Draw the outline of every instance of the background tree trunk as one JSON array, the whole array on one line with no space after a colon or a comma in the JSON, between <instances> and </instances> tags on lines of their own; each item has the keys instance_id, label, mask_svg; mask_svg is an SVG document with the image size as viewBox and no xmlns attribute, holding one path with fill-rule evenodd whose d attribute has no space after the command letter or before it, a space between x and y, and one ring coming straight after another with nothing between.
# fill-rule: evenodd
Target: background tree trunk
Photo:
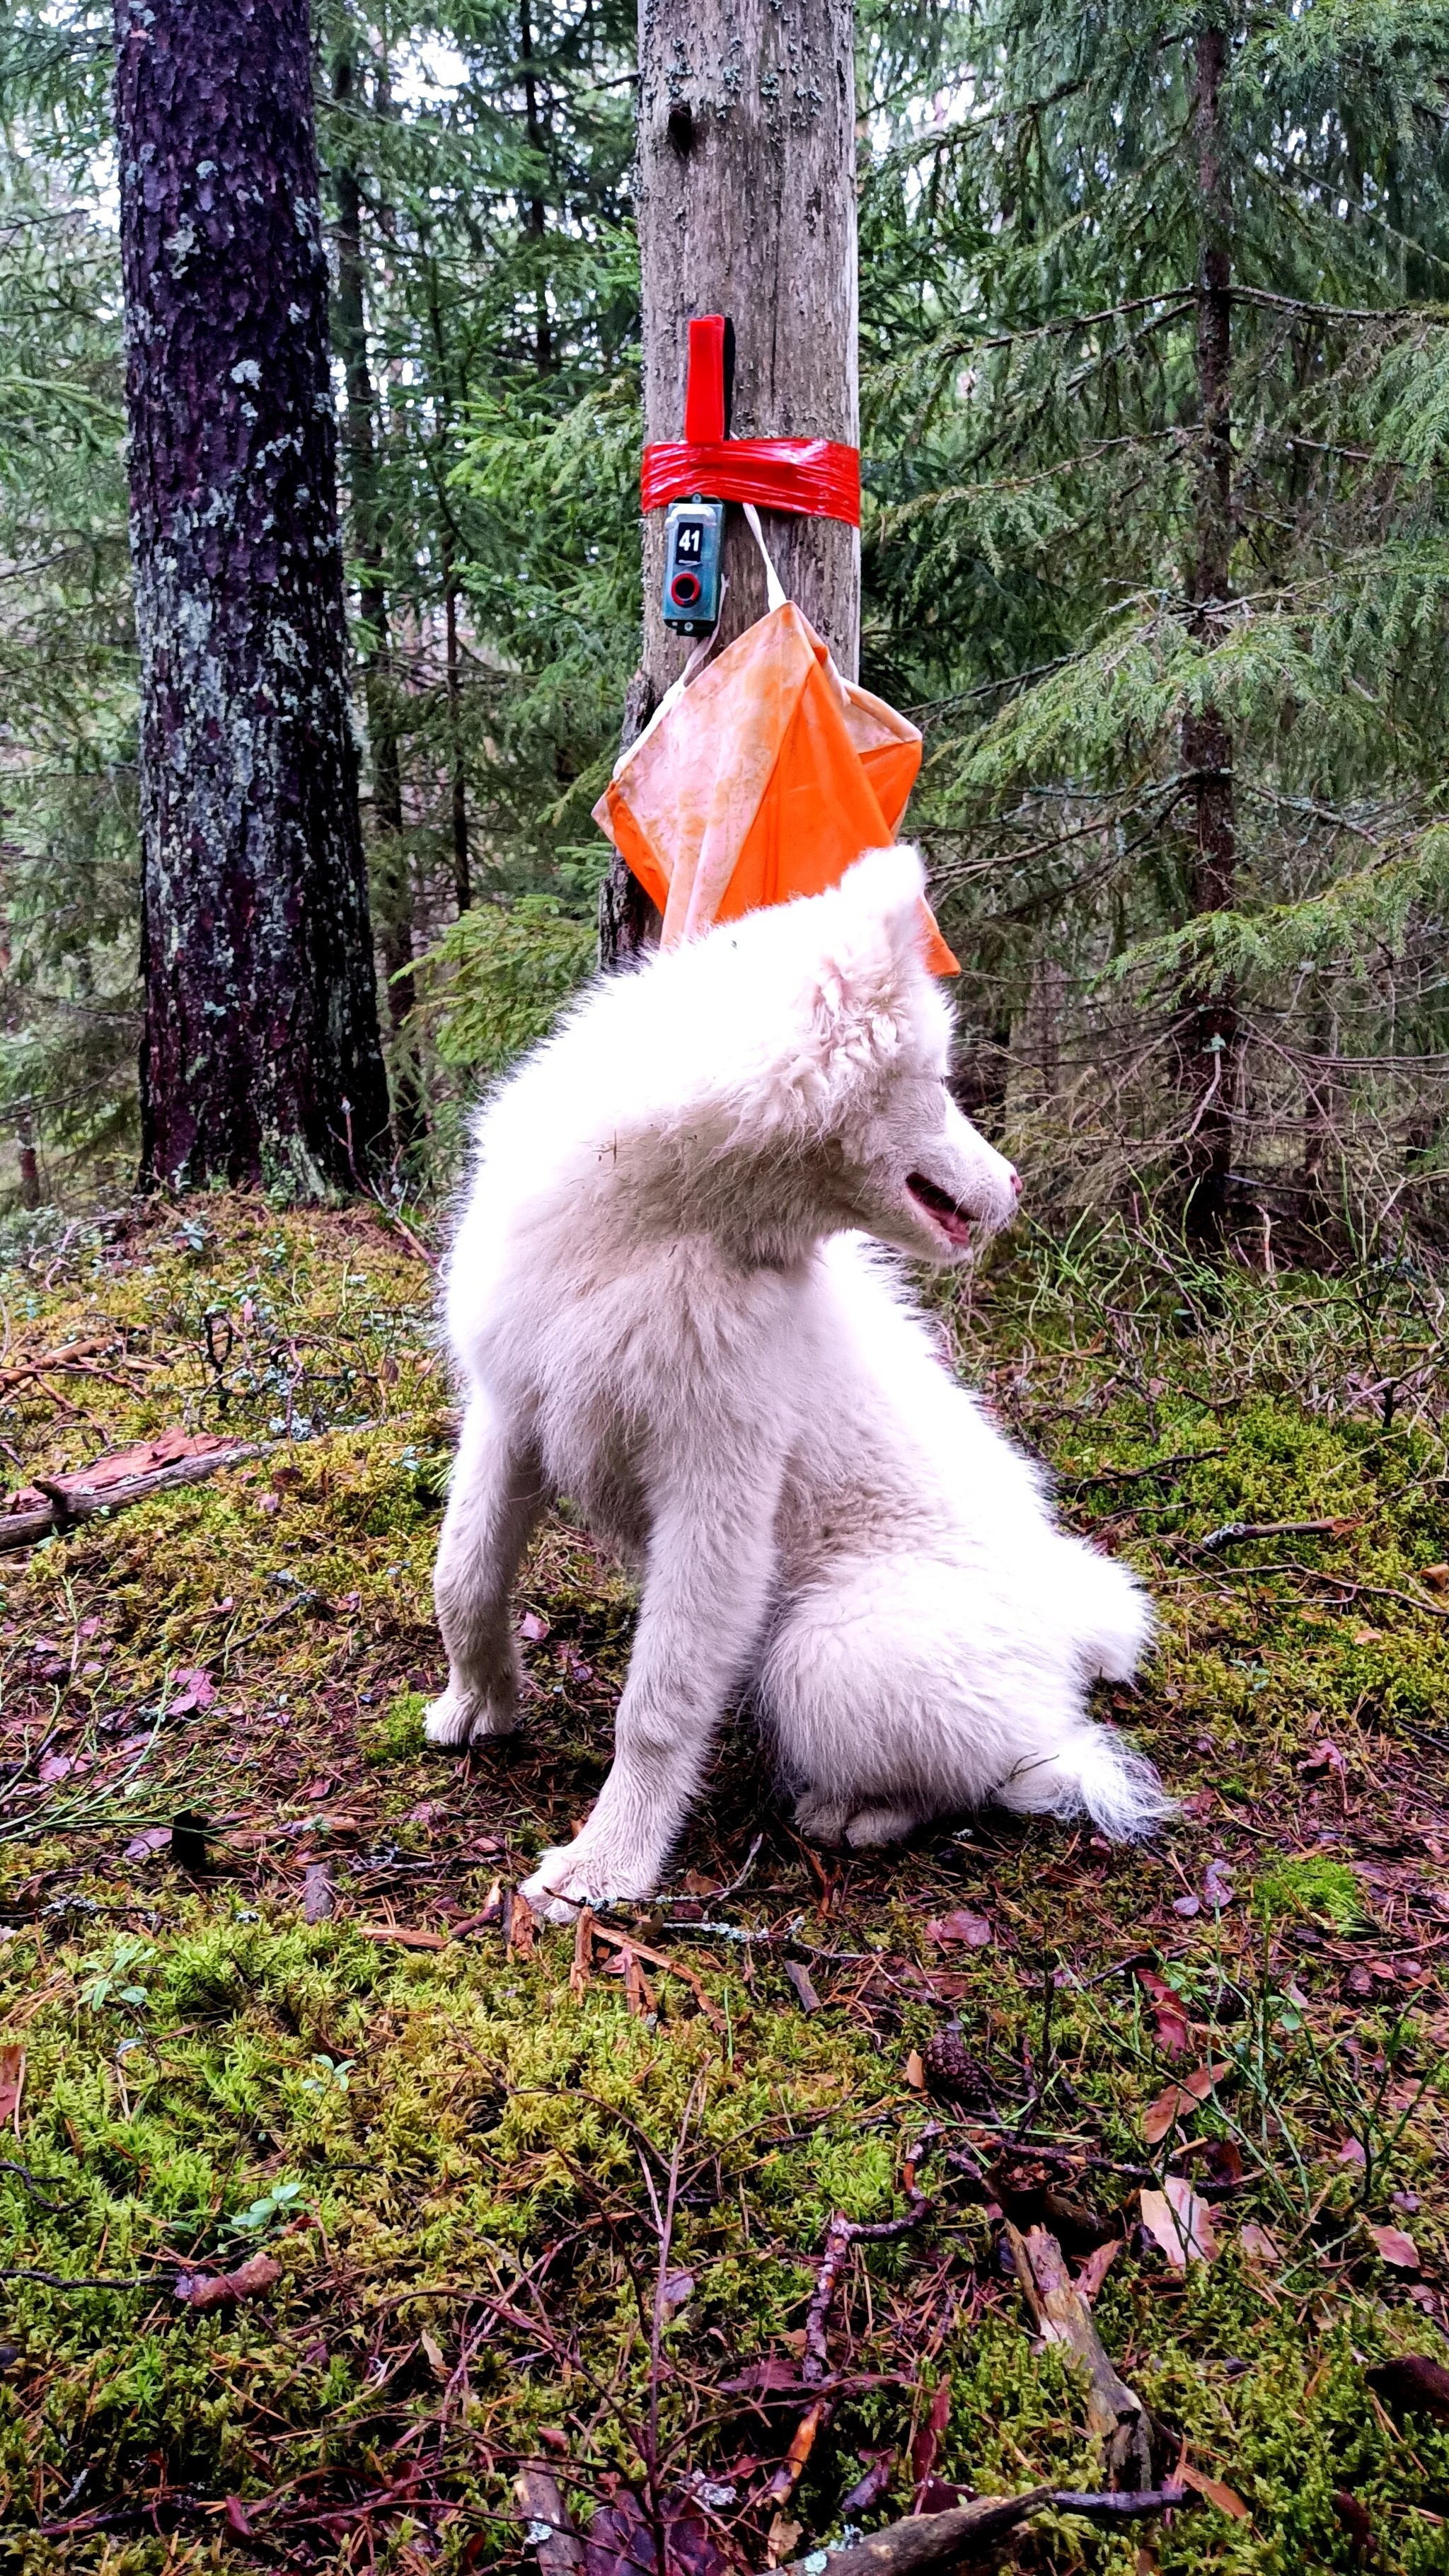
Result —
<instances>
[{"instance_id":1,"label":"background tree trunk","mask_svg":"<svg viewBox=\"0 0 1449 2576\"><path fill-rule=\"evenodd\" d=\"M305 0L115 1L116 91L126 323L132 543L141 680L144 977L143 1172L150 1181L187 1188L215 1174L243 1184L289 1181L306 1196L351 1179L386 1148L387 1113L347 681L327 306Z\"/></svg>"},{"instance_id":2,"label":"background tree trunk","mask_svg":"<svg viewBox=\"0 0 1449 2576\"><path fill-rule=\"evenodd\" d=\"M403 831L402 781L391 662L388 596L384 572L382 515L378 479L376 402L368 350L362 217L363 189L356 159L339 156L331 175L337 210L336 238L337 278L333 340L345 376L344 454L351 509L353 549L360 571L359 610L366 633L364 683L373 786L374 884L380 891L378 934L392 1042L394 1128L401 1147L413 1146L427 1127L416 1052L406 1027L415 1002L413 886ZM362 106L353 59L343 52L334 68L333 97L360 123Z\"/></svg>"},{"instance_id":3,"label":"background tree trunk","mask_svg":"<svg viewBox=\"0 0 1449 2576\"><path fill-rule=\"evenodd\" d=\"M19 1174L20 1203L23 1210L33 1212L41 1206L42 1198L38 1156L34 1136L33 1114L29 1101L23 1101L18 1105L16 1116Z\"/></svg>"},{"instance_id":4,"label":"background tree trunk","mask_svg":"<svg viewBox=\"0 0 1449 2576\"><path fill-rule=\"evenodd\" d=\"M1201 426L1192 597L1200 631L1213 604L1225 603L1230 593L1233 528L1232 494L1230 193L1227 157L1221 127L1221 86L1227 62L1227 37L1220 28L1202 27L1194 46L1194 111L1201 238L1196 357ZM1239 1022L1234 993L1226 987L1198 995L1188 1019L1191 1087L1196 1099L1189 1141L1186 1218L1189 1237L1207 1249L1222 1243L1229 1213ZM1231 908L1236 891L1236 829L1232 733L1224 716L1210 704L1184 718L1181 733L1182 768L1192 775L1195 830L1188 891L1195 916Z\"/></svg>"},{"instance_id":5,"label":"background tree trunk","mask_svg":"<svg viewBox=\"0 0 1449 2576\"><path fill-rule=\"evenodd\" d=\"M713 311L732 317L736 335L733 436L818 436L858 444L858 338L853 17L850 0L641 0L637 201L642 267L645 439L651 442L682 435L689 319ZM851 678L858 670L860 590L859 532L840 522L764 513L765 535L783 582ZM665 513L650 513L644 533L644 657L627 705L625 741L640 729L691 649L664 627L659 611ZM732 508L725 549L726 596L719 639L727 643L766 610L763 570L740 512ZM601 956L611 964L657 932L657 916L615 857L601 904Z\"/></svg>"}]
</instances>

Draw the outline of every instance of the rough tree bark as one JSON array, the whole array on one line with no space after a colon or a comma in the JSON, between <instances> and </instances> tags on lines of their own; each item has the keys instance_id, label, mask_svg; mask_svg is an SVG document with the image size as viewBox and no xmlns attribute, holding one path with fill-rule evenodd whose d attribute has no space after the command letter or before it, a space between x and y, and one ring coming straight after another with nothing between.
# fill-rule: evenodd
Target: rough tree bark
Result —
<instances>
[{"instance_id":1,"label":"rough tree bark","mask_svg":"<svg viewBox=\"0 0 1449 2576\"><path fill-rule=\"evenodd\" d=\"M733 436L816 436L858 443L858 340L853 19L851 0L640 0L640 80L636 190L642 266L645 438L653 442L682 435L689 319L713 311L732 317L736 333ZM852 678L859 668L859 533L840 522L764 514L765 534L782 581ZM640 730L691 648L665 628L659 613L665 513L650 513L644 533L644 655L626 704L624 740ZM739 510L731 510L724 557L728 589L719 636L726 643L765 611L764 572ZM600 905L601 957L612 964L657 933L657 916L616 857Z\"/></svg>"},{"instance_id":2,"label":"rough tree bark","mask_svg":"<svg viewBox=\"0 0 1449 2576\"><path fill-rule=\"evenodd\" d=\"M154 1183L187 1188L215 1175L244 1184L286 1182L305 1195L348 1182L386 1147L387 1113L346 672L333 404L328 368L326 264L319 203L306 0L114 0L132 531L140 657L145 1027L142 1056L143 1172Z\"/></svg>"},{"instance_id":3,"label":"rough tree bark","mask_svg":"<svg viewBox=\"0 0 1449 2576\"><path fill-rule=\"evenodd\" d=\"M395 709L377 457L376 404L367 341L364 250L362 232L363 187L355 156L340 152L331 173L337 208L336 240L337 276L333 338L344 376L343 444L351 512L353 547L360 573L359 610L370 640L365 654L364 685L373 779L373 809L377 838L375 865L383 892L378 930L393 1048L393 1113L399 1144L415 1144L427 1128L416 1055L406 1027L415 1002L413 888L403 833L402 777ZM334 67L333 94L338 105L360 114L355 62L344 52Z\"/></svg>"},{"instance_id":4,"label":"rough tree bark","mask_svg":"<svg viewBox=\"0 0 1449 2576\"><path fill-rule=\"evenodd\" d=\"M1230 593L1233 528L1232 499L1230 177L1222 125L1221 88L1227 64L1227 37L1220 28L1203 26L1196 33L1194 48L1194 116L1201 244L1197 310L1196 367L1201 426L1191 598L1195 625L1204 636L1214 607L1225 603ZM1186 1221L1189 1237L1206 1250L1221 1244L1228 1221L1240 1024L1234 994L1226 987L1201 991L1191 1005L1187 1026L1190 1083L1195 1100L1188 1147ZM1182 767L1193 780L1194 837L1188 900L1195 916L1231 908L1235 892L1236 838L1232 732L1222 713L1210 703L1184 717L1181 732Z\"/></svg>"}]
</instances>

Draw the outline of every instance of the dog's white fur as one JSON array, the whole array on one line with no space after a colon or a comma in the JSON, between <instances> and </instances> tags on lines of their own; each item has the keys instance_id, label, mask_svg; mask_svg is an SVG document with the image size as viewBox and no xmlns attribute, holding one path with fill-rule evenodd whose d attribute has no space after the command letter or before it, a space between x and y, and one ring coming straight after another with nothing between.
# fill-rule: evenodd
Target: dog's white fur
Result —
<instances>
[{"instance_id":1,"label":"dog's white fur","mask_svg":"<svg viewBox=\"0 0 1449 2576\"><path fill-rule=\"evenodd\" d=\"M641 1612L606 1785L577 1839L546 1854L525 1891L534 1908L562 1918L583 1900L634 1900L654 1893L730 1699L750 1690L807 1834L860 1846L894 1841L923 1820L992 1799L1020 1812L1090 1815L1115 1837L1141 1833L1167 1808L1150 1765L1086 1715L1091 1680L1131 1676L1150 1630L1150 1609L1130 1573L1053 1528L1037 1476L942 1369L922 1320L862 1235L932 1263L959 1258L960 1246L906 1184L921 1175L988 1232L1012 1215L1017 1176L954 1107L945 1086L951 1014L923 959L920 859L902 848L861 859L834 892L751 915L597 986L484 1111L470 1198L450 1258L447 1326L468 1399L435 1578L451 1676L426 1723L431 1742L453 1746L516 1727L519 1685L509 1591L538 1508L562 1493L643 1572Z\"/></svg>"}]
</instances>

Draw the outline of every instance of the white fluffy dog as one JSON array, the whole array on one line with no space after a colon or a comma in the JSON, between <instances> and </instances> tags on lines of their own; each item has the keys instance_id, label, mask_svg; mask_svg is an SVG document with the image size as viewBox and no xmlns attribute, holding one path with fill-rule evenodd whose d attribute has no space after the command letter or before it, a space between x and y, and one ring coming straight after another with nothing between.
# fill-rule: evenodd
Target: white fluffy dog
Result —
<instances>
[{"instance_id":1,"label":"white fluffy dog","mask_svg":"<svg viewBox=\"0 0 1449 2576\"><path fill-rule=\"evenodd\" d=\"M1130 1573L1053 1527L1036 1475L942 1368L927 1330L863 1234L919 1260L946 1264L1013 1214L1018 1176L956 1110L945 1087L951 1014L922 957L922 866L900 847L861 859L833 892L748 916L595 988L483 1112L471 1195L450 1258L447 1324L468 1402L436 1567L436 1603L451 1672L426 1721L432 1743L453 1746L514 1730L520 1690L509 1591L539 1507L563 1493L642 1571L642 1607L606 1785L577 1839L547 1853L524 1891L535 1909L562 1919L583 1900L638 1900L655 1892L729 1702L747 1689L770 1736L803 1832L830 1844L883 1845L927 1819L992 1799L1020 1813L1088 1814L1115 1837L1141 1833L1167 1809L1151 1766L1086 1714L1091 1680L1131 1676L1150 1630L1149 1606Z\"/></svg>"}]
</instances>

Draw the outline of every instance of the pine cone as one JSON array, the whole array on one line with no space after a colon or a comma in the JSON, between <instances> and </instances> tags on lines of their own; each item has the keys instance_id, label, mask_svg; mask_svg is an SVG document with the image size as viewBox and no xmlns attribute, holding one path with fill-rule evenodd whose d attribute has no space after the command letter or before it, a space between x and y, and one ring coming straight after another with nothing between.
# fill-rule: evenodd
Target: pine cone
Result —
<instances>
[{"instance_id":1,"label":"pine cone","mask_svg":"<svg viewBox=\"0 0 1449 2576\"><path fill-rule=\"evenodd\" d=\"M990 2081L984 2069L966 2048L958 2032L950 2028L942 2028L933 2034L922 2055L928 2087L934 2095L984 2109L990 2107L992 2096Z\"/></svg>"}]
</instances>

